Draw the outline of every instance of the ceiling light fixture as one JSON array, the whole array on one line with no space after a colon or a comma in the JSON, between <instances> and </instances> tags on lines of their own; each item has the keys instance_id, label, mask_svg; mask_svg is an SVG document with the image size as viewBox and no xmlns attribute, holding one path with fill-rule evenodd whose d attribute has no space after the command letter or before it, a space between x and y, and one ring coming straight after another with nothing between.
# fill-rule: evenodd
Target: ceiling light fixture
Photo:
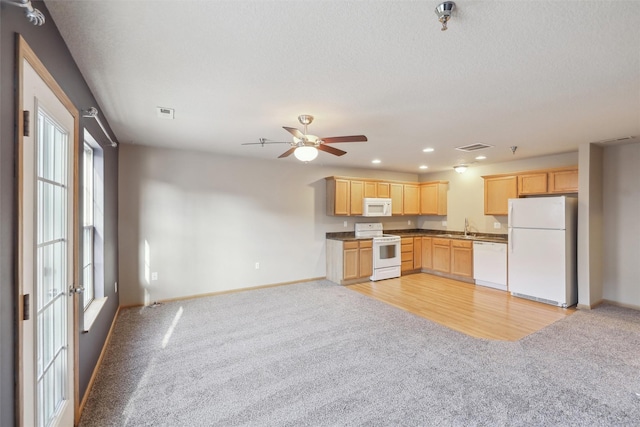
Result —
<instances>
[{"instance_id":1,"label":"ceiling light fixture","mask_svg":"<svg viewBox=\"0 0 640 427\"><path fill-rule=\"evenodd\" d=\"M316 147L310 146L301 146L296 148L294 152L294 156L299 160L305 162L309 162L313 160L318 156L318 151Z\"/></svg>"},{"instance_id":2,"label":"ceiling light fixture","mask_svg":"<svg viewBox=\"0 0 640 427\"><path fill-rule=\"evenodd\" d=\"M377 159L372 160L372 163L375 164L380 164L381 162L381 160Z\"/></svg>"},{"instance_id":3,"label":"ceiling light fixture","mask_svg":"<svg viewBox=\"0 0 640 427\"><path fill-rule=\"evenodd\" d=\"M475 157L476 160L485 160L486 158L486 156L481 156L483 155Z\"/></svg>"},{"instance_id":4,"label":"ceiling light fixture","mask_svg":"<svg viewBox=\"0 0 640 427\"><path fill-rule=\"evenodd\" d=\"M435 12L438 17L439 21L442 25L441 31L447 31L447 23L451 17L452 12L455 8L455 3L451 1L445 1L436 7Z\"/></svg>"},{"instance_id":5,"label":"ceiling light fixture","mask_svg":"<svg viewBox=\"0 0 640 427\"><path fill-rule=\"evenodd\" d=\"M457 165L452 168L458 173L461 174L465 172L467 170L468 166L463 164L459 165Z\"/></svg>"},{"instance_id":6,"label":"ceiling light fixture","mask_svg":"<svg viewBox=\"0 0 640 427\"><path fill-rule=\"evenodd\" d=\"M418 168L421 169L428 169L428 166L424 165L422 165Z\"/></svg>"},{"instance_id":7,"label":"ceiling light fixture","mask_svg":"<svg viewBox=\"0 0 640 427\"><path fill-rule=\"evenodd\" d=\"M426 148L422 150L422 151L426 153L433 152L434 150L433 148L429 147L430 148Z\"/></svg>"}]
</instances>

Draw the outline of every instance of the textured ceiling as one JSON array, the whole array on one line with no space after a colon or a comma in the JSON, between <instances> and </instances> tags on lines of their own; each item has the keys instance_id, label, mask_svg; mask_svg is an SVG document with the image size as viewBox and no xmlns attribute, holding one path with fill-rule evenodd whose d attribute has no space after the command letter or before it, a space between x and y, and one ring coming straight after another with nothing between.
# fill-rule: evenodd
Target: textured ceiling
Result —
<instances>
[{"instance_id":1,"label":"textured ceiling","mask_svg":"<svg viewBox=\"0 0 640 427\"><path fill-rule=\"evenodd\" d=\"M281 126L302 128L296 117L302 113L316 116L308 132L323 137L365 133L370 142L335 144L349 153L339 158L322 152L314 163L420 173L419 165L429 165L428 171L448 169L454 164L473 161L474 156L454 149L479 142L496 146L483 151L487 163L577 150L582 143L640 134L640 1L458 1L447 31L441 31L434 10L440 1L240 1L46 0L46 4L119 142L191 149L295 163L296 158L274 159L287 149L287 145L241 146L262 137L278 141L291 140ZM175 108L175 120L157 118L156 107ZM424 147L436 148L430 155L422 152ZM383 162L375 167L371 162L375 157ZM519 147L514 156L510 147Z\"/></svg>"}]
</instances>

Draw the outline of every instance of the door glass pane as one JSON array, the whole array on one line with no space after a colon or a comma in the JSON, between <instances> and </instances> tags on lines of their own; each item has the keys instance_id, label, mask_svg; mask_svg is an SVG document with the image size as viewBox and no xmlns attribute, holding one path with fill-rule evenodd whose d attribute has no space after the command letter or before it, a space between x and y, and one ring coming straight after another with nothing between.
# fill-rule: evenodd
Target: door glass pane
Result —
<instances>
[{"instance_id":1,"label":"door glass pane","mask_svg":"<svg viewBox=\"0 0 640 427\"><path fill-rule=\"evenodd\" d=\"M36 296L37 305L36 334L36 354L38 426L48 426L65 399L64 392L66 388L67 330L66 332L67 304L66 290L69 284L67 279L68 257L67 221L68 217L67 207L68 181L67 169L68 145L68 134L43 111L39 109L38 114L37 155L37 205L37 264Z\"/></svg>"}]
</instances>

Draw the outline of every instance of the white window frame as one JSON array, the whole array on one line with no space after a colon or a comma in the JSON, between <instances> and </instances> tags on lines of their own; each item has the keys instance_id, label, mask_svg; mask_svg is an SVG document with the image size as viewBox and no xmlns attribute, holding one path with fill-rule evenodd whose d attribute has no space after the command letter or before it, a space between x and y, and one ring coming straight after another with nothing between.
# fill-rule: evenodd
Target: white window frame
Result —
<instances>
[{"instance_id":1,"label":"white window frame","mask_svg":"<svg viewBox=\"0 0 640 427\"><path fill-rule=\"evenodd\" d=\"M93 149L85 140L84 144L83 155L83 207L82 211L83 225L83 252L82 263L83 285L84 289L83 298L83 306L85 311L93 301L95 297L95 281L94 238L95 229L94 222L94 195L95 193L93 175L94 175L94 158Z\"/></svg>"}]
</instances>

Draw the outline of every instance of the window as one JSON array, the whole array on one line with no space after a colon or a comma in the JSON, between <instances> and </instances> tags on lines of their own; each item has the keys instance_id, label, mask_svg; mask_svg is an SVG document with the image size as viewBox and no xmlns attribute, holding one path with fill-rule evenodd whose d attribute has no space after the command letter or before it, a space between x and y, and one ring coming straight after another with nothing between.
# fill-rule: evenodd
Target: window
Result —
<instances>
[{"instance_id":1,"label":"window","mask_svg":"<svg viewBox=\"0 0 640 427\"><path fill-rule=\"evenodd\" d=\"M84 145L83 164L83 207L82 211L83 225L83 247L82 268L84 292L84 308L86 309L95 297L95 272L94 247L95 243L94 208L94 159L93 150L89 144L85 141Z\"/></svg>"},{"instance_id":2,"label":"window","mask_svg":"<svg viewBox=\"0 0 640 427\"><path fill-rule=\"evenodd\" d=\"M84 146L82 162L82 202L81 206L82 222L82 285L84 289L83 298L84 314L81 327L84 332L88 332L99 314L107 299L104 276L104 153L102 148L85 128L84 137Z\"/></svg>"}]
</instances>

